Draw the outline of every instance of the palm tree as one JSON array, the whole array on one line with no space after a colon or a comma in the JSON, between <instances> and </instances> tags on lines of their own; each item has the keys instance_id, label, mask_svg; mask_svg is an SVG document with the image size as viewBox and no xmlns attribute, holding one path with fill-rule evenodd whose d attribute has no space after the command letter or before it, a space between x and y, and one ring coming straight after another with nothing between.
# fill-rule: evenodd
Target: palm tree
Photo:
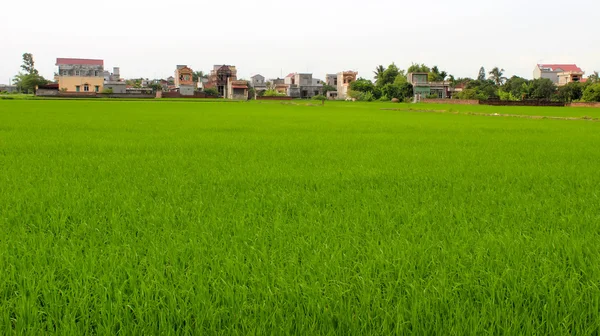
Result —
<instances>
[{"instance_id":1,"label":"palm tree","mask_svg":"<svg viewBox=\"0 0 600 336\"><path fill-rule=\"evenodd\" d=\"M376 81L382 78L383 78L383 73L384 73L386 69L381 65L379 65L374 72Z\"/></svg>"},{"instance_id":2,"label":"palm tree","mask_svg":"<svg viewBox=\"0 0 600 336\"><path fill-rule=\"evenodd\" d=\"M194 82L198 82L202 79L208 78L208 75L204 74L203 71L197 71L193 72L193 80Z\"/></svg>"},{"instance_id":3,"label":"palm tree","mask_svg":"<svg viewBox=\"0 0 600 336\"><path fill-rule=\"evenodd\" d=\"M504 69L499 69L498 67L494 67L492 71L489 72L490 78L490 79L494 81L494 82L497 86L501 86L507 79L506 77L503 77Z\"/></svg>"},{"instance_id":4,"label":"palm tree","mask_svg":"<svg viewBox=\"0 0 600 336\"><path fill-rule=\"evenodd\" d=\"M600 78L599 73L598 71L594 71L594 73L588 77L588 81L590 81L592 83L596 83L600 82Z\"/></svg>"}]
</instances>

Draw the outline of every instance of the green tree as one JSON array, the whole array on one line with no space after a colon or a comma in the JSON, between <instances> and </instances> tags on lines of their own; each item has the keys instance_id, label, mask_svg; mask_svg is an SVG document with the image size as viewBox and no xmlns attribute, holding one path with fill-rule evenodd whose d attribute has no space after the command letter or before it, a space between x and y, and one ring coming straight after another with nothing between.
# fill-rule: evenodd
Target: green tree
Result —
<instances>
[{"instance_id":1,"label":"green tree","mask_svg":"<svg viewBox=\"0 0 600 336\"><path fill-rule=\"evenodd\" d=\"M584 89L582 84L577 82L571 82L566 85L559 87L557 92L557 96L560 101L567 103L569 103L573 101L582 99Z\"/></svg>"},{"instance_id":2,"label":"green tree","mask_svg":"<svg viewBox=\"0 0 600 336\"><path fill-rule=\"evenodd\" d=\"M457 98L457 99L472 100L480 99L476 90L474 89L465 89L453 96Z\"/></svg>"},{"instance_id":3,"label":"green tree","mask_svg":"<svg viewBox=\"0 0 600 336\"><path fill-rule=\"evenodd\" d=\"M498 88L493 81L489 80L476 80L468 82L466 89L471 89L475 90L478 99L483 99L481 100L498 98Z\"/></svg>"},{"instance_id":4,"label":"green tree","mask_svg":"<svg viewBox=\"0 0 600 336\"><path fill-rule=\"evenodd\" d=\"M379 65L374 72L374 77L377 83L382 77L383 79L383 74L385 71L385 67L384 67L381 65Z\"/></svg>"},{"instance_id":5,"label":"green tree","mask_svg":"<svg viewBox=\"0 0 600 336\"><path fill-rule=\"evenodd\" d=\"M388 84L393 84L397 76L404 73L402 70L402 73L394 63L391 63L385 70L382 75L382 77L378 78L376 85L381 88Z\"/></svg>"},{"instance_id":6,"label":"green tree","mask_svg":"<svg viewBox=\"0 0 600 336\"><path fill-rule=\"evenodd\" d=\"M362 78L360 78L355 81L351 83L349 88L354 91L361 92L372 92L374 91L374 87L373 83L369 80Z\"/></svg>"},{"instance_id":7,"label":"green tree","mask_svg":"<svg viewBox=\"0 0 600 336\"><path fill-rule=\"evenodd\" d=\"M518 76L513 76L505 82L501 89L505 92L512 94L512 96L522 98L524 93L523 90L523 84L527 85L529 81L525 79Z\"/></svg>"},{"instance_id":8,"label":"green tree","mask_svg":"<svg viewBox=\"0 0 600 336\"><path fill-rule=\"evenodd\" d=\"M407 73L424 72L430 73L429 72L432 70L424 64L417 64L413 63L407 70Z\"/></svg>"},{"instance_id":9,"label":"green tree","mask_svg":"<svg viewBox=\"0 0 600 336\"><path fill-rule=\"evenodd\" d=\"M503 76L505 70L497 67L494 67L492 71L489 72L490 78L497 86L500 86L504 84L507 80L507 78Z\"/></svg>"},{"instance_id":10,"label":"green tree","mask_svg":"<svg viewBox=\"0 0 600 336\"><path fill-rule=\"evenodd\" d=\"M596 83L600 82L600 78L599 73L598 71L594 71L593 74L588 77L588 82L591 83Z\"/></svg>"},{"instance_id":11,"label":"green tree","mask_svg":"<svg viewBox=\"0 0 600 336\"><path fill-rule=\"evenodd\" d=\"M327 95L328 92L336 92L337 90L337 88L333 86L326 84L324 84L323 87L323 91L324 95Z\"/></svg>"},{"instance_id":12,"label":"green tree","mask_svg":"<svg viewBox=\"0 0 600 336\"><path fill-rule=\"evenodd\" d=\"M477 79L477 80L482 81L486 80L486 72L484 67L482 66L479 71L479 73Z\"/></svg>"},{"instance_id":13,"label":"green tree","mask_svg":"<svg viewBox=\"0 0 600 336\"><path fill-rule=\"evenodd\" d=\"M586 102L600 102L600 83L594 83L592 84L587 86L587 87L583 93L582 100Z\"/></svg>"},{"instance_id":14,"label":"green tree","mask_svg":"<svg viewBox=\"0 0 600 336\"><path fill-rule=\"evenodd\" d=\"M25 53L22 55L23 63L20 68L25 72L19 72L13 80L13 84L17 86L21 92L31 93L35 93L36 89L38 86L47 84L49 82L42 76L40 76L37 69L35 69L35 63L33 59L33 55L30 53Z\"/></svg>"},{"instance_id":15,"label":"green tree","mask_svg":"<svg viewBox=\"0 0 600 336\"><path fill-rule=\"evenodd\" d=\"M440 82L445 81L446 77L448 77L448 75L446 71L440 71L438 67L439 66L433 66L429 72L428 79L431 82Z\"/></svg>"},{"instance_id":16,"label":"green tree","mask_svg":"<svg viewBox=\"0 0 600 336\"><path fill-rule=\"evenodd\" d=\"M149 87L153 89L153 93L154 92L162 91L163 89L162 85L158 82L155 82L149 85Z\"/></svg>"},{"instance_id":17,"label":"green tree","mask_svg":"<svg viewBox=\"0 0 600 336\"><path fill-rule=\"evenodd\" d=\"M553 95L554 95L556 91L556 87L553 82L549 79L545 78L540 78L531 81L524 86L525 96L530 99L541 99L550 100Z\"/></svg>"},{"instance_id":18,"label":"green tree","mask_svg":"<svg viewBox=\"0 0 600 336\"><path fill-rule=\"evenodd\" d=\"M197 71L193 72L193 80L194 82L198 82L202 79L204 79L208 78L208 75L204 74L204 72L202 71Z\"/></svg>"},{"instance_id":19,"label":"green tree","mask_svg":"<svg viewBox=\"0 0 600 336\"><path fill-rule=\"evenodd\" d=\"M35 69L35 64L32 53L24 53L22 56L23 60L23 64L21 65L21 69L27 74L29 75L38 74L38 70Z\"/></svg>"},{"instance_id":20,"label":"green tree","mask_svg":"<svg viewBox=\"0 0 600 336\"><path fill-rule=\"evenodd\" d=\"M215 88L206 88L208 89L204 89L204 93L210 96L219 97L220 95L217 89Z\"/></svg>"}]
</instances>

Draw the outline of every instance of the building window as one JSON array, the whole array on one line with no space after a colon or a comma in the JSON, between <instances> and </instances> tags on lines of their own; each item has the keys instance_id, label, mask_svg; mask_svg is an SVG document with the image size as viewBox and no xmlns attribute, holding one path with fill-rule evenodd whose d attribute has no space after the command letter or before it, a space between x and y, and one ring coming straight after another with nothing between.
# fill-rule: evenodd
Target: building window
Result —
<instances>
[{"instance_id":1,"label":"building window","mask_svg":"<svg viewBox=\"0 0 600 336\"><path fill-rule=\"evenodd\" d=\"M84 85L84 92L89 92L89 85L85 84L87 85Z\"/></svg>"},{"instance_id":2,"label":"building window","mask_svg":"<svg viewBox=\"0 0 600 336\"><path fill-rule=\"evenodd\" d=\"M95 92L99 92L99 88L100 88L97 84L94 88Z\"/></svg>"},{"instance_id":3,"label":"building window","mask_svg":"<svg viewBox=\"0 0 600 336\"><path fill-rule=\"evenodd\" d=\"M76 92L80 92L80 86L76 86Z\"/></svg>"},{"instance_id":4,"label":"building window","mask_svg":"<svg viewBox=\"0 0 600 336\"><path fill-rule=\"evenodd\" d=\"M338 84L338 83L337 79L334 79L334 86L337 86Z\"/></svg>"}]
</instances>

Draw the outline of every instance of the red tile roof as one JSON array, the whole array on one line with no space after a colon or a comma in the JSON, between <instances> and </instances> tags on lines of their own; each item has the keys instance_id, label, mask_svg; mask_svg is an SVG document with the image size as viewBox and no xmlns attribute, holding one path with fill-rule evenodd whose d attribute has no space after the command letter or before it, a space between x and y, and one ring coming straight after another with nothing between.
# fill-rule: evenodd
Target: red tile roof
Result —
<instances>
[{"instance_id":1,"label":"red tile roof","mask_svg":"<svg viewBox=\"0 0 600 336\"><path fill-rule=\"evenodd\" d=\"M56 63L56 65L95 65L104 66L104 60L90 59L66 58L57 58Z\"/></svg>"},{"instance_id":2,"label":"red tile roof","mask_svg":"<svg viewBox=\"0 0 600 336\"><path fill-rule=\"evenodd\" d=\"M588 79L589 78L582 78L580 81L580 83L586 83Z\"/></svg>"},{"instance_id":3,"label":"red tile roof","mask_svg":"<svg viewBox=\"0 0 600 336\"><path fill-rule=\"evenodd\" d=\"M549 68L553 70L551 71L556 71L556 69L561 69L566 72L571 71L578 72L582 72L581 68L574 64L538 64L539 69L540 68Z\"/></svg>"}]
</instances>

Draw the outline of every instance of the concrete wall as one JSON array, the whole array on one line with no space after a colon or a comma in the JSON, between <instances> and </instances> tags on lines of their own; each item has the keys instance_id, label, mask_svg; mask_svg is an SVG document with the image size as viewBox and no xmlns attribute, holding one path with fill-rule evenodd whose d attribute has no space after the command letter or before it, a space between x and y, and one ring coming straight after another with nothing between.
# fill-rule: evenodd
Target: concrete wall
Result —
<instances>
[{"instance_id":1,"label":"concrete wall","mask_svg":"<svg viewBox=\"0 0 600 336\"><path fill-rule=\"evenodd\" d=\"M600 102L575 102L567 105L567 106L574 107L585 107L600 108Z\"/></svg>"},{"instance_id":2,"label":"concrete wall","mask_svg":"<svg viewBox=\"0 0 600 336\"><path fill-rule=\"evenodd\" d=\"M266 84L265 79L266 78L261 75L256 75L251 78L251 86L254 87L265 87Z\"/></svg>"},{"instance_id":3,"label":"concrete wall","mask_svg":"<svg viewBox=\"0 0 600 336\"><path fill-rule=\"evenodd\" d=\"M266 96L260 97L260 96L255 99L260 100L291 100L294 98L287 96L282 96L264 97Z\"/></svg>"},{"instance_id":4,"label":"concrete wall","mask_svg":"<svg viewBox=\"0 0 600 336\"><path fill-rule=\"evenodd\" d=\"M479 100L472 100L452 99L422 99L421 102L424 103L445 104L468 105L479 105Z\"/></svg>"},{"instance_id":5,"label":"concrete wall","mask_svg":"<svg viewBox=\"0 0 600 336\"><path fill-rule=\"evenodd\" d=\"M539 78L546 78L552 80L553 83L558 84L558 73L556 72L541 72L541 77Z\"/></svg>"},{"instance_id":6,"label":"concrete wall","mask_svg":"<svg viewBox=\"0 0 600 336\"><path fill-rule=\"evenodd\" d=\"M155 94L107 94L91 92L62 92L54 90L39 90L36 93L37 96L47 97L70 98L125 98L142 98L146 99L155 98ZM55 91L53 92L45 92L47 91Z\"/></svg>"},{"instance_id":7,"label":"concrete wall","mask_svg":"<svg viewBox=\"0 0 600 336\"><path fill-rule=\"evenodd\" d=\"M113 93L118 94L122 94L126 93L126 86L127 86L125 82L120 82L116 83L105 83L104 85L104 89L112 89Z\"/></svg>"},{"instance_id":8,"label":"concrete wall","mask_svg":"<svg viewBox=\"0 0 600 336\"><path fill-rule=\"evenodd\" d=\"M195 98L199 99L208 98L212 99L221 98L221 97L210 96L203 92L195 92L194 95L190 96L186 96L182 95L178 92L162 92L161 97L164 98Z\"/></svg>"},{"instance_id":9,"label":"concrete wall","mask_svg":"<svg viewBox=\"0 0 600 336\"><path fill-rule=\"evenodd\" d=\"M193 96L195 91L195 87L190 85L182 85L179 87L179 91L181 95L186 96Z\"/></svg>"},{"instance_id":10,"label":"concrete wall","mask_svg":"<svg viewBox=\"0 0 600 336\"><path fill-rule=\"evenodd\" d=\"M60 93L60 91L51 89L38 89L36 92L36 96L58 96Z\"/></svg>"},{"instance_id":11,"label":"concrete wall","mask_svg":"<svg viewBox=\"0 0 600 336\"><path fill-rule=\"evenodd\" d=\"M236 100L247 100L248 98L248 90L246 89L241 89L233 88L231 96L231 99Z\"/></svg>"},{"instance_id":12,"label":"concrete wall","mask_svg":"<svg viewBox=\"0 0 600 336\"><path fill-rule=\"evenodd\" d=\"M5 91L9 93L18 92L18 90L17 86L9 85L4 85L0 86L0 92L1 92Z\"/></svg>"}]
</instances>

